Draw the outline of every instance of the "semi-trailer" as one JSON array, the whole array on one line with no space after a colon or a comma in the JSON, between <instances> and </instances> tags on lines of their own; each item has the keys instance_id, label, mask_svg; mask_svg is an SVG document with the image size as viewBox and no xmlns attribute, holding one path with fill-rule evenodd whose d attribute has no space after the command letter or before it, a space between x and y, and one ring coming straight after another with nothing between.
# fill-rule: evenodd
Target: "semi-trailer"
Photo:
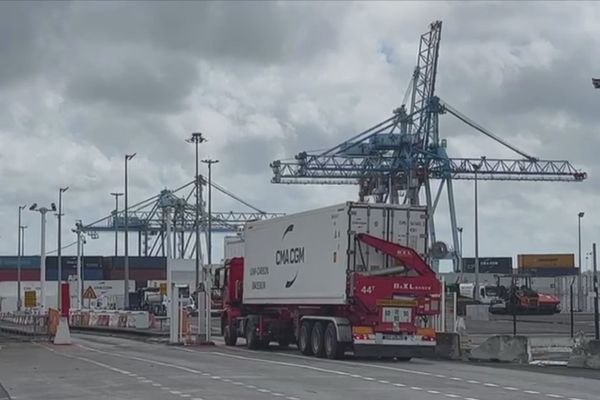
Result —
<instances>
[{"instance_id":1,"label":"semi-trailer","mask_svg":"<svg viewBox=\"0 0 600 400\"><path fill-rule=\"evenodd\" d=\"M259 349L274 341L283 347L295 342L303 354L334 359L342 357L348 349L356 355L404 359L432 354L436 343L435 331L431 326L432 319L439 314L442 286L437 276L424 259L427 247L427 213L424 207L349 202L338 205L267 220L247 223L243 233L244 247L243 256L227 259L217 281L223 292L222 330L227 345L235 345L239 337L244 337L248 348Z\"/></svg>"}]
</instances>

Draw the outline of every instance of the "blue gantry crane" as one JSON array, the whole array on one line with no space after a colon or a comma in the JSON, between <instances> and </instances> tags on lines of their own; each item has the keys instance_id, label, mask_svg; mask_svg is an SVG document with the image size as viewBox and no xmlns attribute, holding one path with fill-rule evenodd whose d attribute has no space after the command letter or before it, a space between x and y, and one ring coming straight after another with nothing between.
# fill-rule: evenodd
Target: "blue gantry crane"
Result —
<instances>
[{"instance_id":1,"label":"blue gantry crane","mask_svg":"<svg viewBox=\"0 0 600 400\"><path fill-rule=\"evenodd\" d=\"M435 95L435 88L441 35L442 21L435 21L430 26L430 30L421 36L416 65L401 107L395 109L390 117L326 151L315 154L301 152L293 159L272 161L271 166L273 173L272 183L295 184L359 184L359 201L365 201L371 198L378 202L399 203L428 206L429 219L430 262L439 259L452 259L456 271L461 259L452 181L456 179L473 179L519 181L555 181L578 182L585 180L588 174L575 168L568 160L543 160L526 153L481 126ZM514 159L488 158L450 158L447 153L447 141L439 136L439 116L443 114L450 114L474 129L518 154L522 158ZM452 248L437 240L434 217L444 187L448 197L452 238ZM424 205L420 195L424 189ZM439 181L436 189L434 180Z\"/></svg>"}]
</instances>

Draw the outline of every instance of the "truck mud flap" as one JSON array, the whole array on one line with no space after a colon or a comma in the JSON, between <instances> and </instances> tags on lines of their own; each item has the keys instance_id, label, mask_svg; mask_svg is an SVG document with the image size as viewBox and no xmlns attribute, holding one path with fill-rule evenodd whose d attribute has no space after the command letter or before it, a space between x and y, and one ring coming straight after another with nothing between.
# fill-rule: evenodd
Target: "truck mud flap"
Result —
<instances>
[{"instance_id":1,"label":"truck mud flap","mask_svg":"<svg viewBox=\"0 0 600 400\"><path fill-rule=\"evenodd\" d=\"M353 347L355 357L363 357L367 358L371 357L384 358L407 358L416 357L427 358L435 356L435 346L395 346L372 344L355 344Z\"/></svg>"}]
</instances>

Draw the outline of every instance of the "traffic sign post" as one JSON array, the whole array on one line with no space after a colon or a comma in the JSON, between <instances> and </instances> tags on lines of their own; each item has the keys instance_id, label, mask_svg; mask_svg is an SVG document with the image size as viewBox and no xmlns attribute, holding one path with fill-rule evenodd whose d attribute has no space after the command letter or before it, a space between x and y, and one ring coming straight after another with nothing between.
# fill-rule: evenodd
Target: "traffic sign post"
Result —
<instances>
[{"instance_id":1,"label":"traffic sign post","mask_svg":"<svg viewBox=\"0 0 600 400\"><path fill-rule=\"evenodd\" d=\"M28 308L33 308L37 306L37 293L34 289L29 291L25 291L24 295L25 299L25 307Z\"/></svg>"},{"instance_id":2,"label":"traffic sign post","mask_svg":"<svg viewBox=\"0 0 600 400\"><path fill-rule=\"evenodd\" d=\"M97 299L97 296L92 286L89 286L85 291L82 297L84 299L93 300Z\"/></svg>"}]
</instances>

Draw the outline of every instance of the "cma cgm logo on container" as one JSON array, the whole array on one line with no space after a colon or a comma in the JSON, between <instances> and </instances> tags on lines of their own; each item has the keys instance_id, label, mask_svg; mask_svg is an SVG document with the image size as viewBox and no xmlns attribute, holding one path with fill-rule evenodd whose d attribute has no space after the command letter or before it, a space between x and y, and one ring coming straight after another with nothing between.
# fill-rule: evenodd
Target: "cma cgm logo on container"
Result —
<instances>
[{"instance_id":1,"label":"cma cgm logo on container","mask_svg":"<svg viewBox=\"0 0 600 400\"><path fill-rule=\"evenodd\" d=\"M305 262L305 247L293 247L287 248L283 247L285 248L275 251L275 261L276 265L281 266L291 265L293 264L297 265ZM295 274L291 279L286 281L285 287L288 288L292 286L296 280L299 272L298 266L296 266ZM293 232L294 228L294 224L290 224L285 230L282 236L282 242L284 242L286 237Z\"/></svg>"}]
</instances>

